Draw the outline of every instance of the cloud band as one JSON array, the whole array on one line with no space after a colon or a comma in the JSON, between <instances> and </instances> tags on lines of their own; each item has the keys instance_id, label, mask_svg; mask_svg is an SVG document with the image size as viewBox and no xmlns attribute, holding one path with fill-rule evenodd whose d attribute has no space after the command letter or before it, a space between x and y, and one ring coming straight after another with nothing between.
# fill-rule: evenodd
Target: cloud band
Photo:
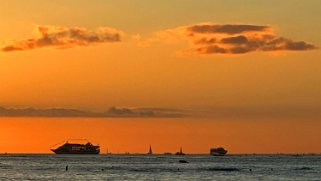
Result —
<instances>
[{"instance_id":1,"label":"cloud band","mask_svg":"<svg viewBox=\"0 0 321 181\"><path fill-rule=\"evenodd\" d=\"M161 37L160 39L165 37L167 39L186 40L189 42L190 46L185 52L196 54L208 55L213 54L242 54L259 51L264 52L289 51L304 51L318 48L314 45L303 41L295 41L278 35L271 26L252 25L242 24L225 24L205 23L193 24L195 25L184 26L172 29L166 30L160 33Z\"/></svg>"},{"instance_id":2,"label":"cloud band","mask_svg":"<svg viewBox=\"0 0 321 181\"><path fill-rule=\"evenodd\" d=\"M30 50L38 48L49 47L53 47L61 49L69 48L77 46L88 46L93 44L104 43L117 42L121 41L122 32L118 30L106 27L101 27L94 30L89 30L85 28L74 27L72 28L63 27L47 26L37 26L36 29L37 33L39 33L39 37L32 38L15 41L3 47L1 50L5 52L17 51Z\"/></svg>"}]
</instances>

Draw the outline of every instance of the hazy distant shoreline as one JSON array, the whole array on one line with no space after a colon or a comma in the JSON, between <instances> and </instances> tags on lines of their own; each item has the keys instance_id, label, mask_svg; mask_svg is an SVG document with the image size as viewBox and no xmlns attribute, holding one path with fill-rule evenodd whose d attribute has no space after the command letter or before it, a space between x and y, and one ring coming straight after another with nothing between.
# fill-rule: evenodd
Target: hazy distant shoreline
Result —
<instances>
[{"instance_id":1,"label":"hazy distant shoreline","mask_svg":"<svg viewBox=\"0 0 321 181\"><path fill-rule=\"evenodd\" d=\"M56 108L43 109L29 108L20 108L22 109L0 107L0 117L87 117L98 118L121 117L144 117L153 118L151 117L160 118L178 118L186 115L179 110L174 109L154 108L120 108L112 107L107 110L108 111L100 112L85 111L76 109Z\"/></svg>"}]
</instances>

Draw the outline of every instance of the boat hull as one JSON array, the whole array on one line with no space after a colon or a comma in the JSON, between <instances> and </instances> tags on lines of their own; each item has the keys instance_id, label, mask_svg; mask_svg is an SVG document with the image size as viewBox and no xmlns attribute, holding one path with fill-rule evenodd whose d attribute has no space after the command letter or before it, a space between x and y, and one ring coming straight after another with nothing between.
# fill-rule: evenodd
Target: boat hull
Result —
<instances>
[{"instance_id":1,"label":"boat hull","mask_svg":"<svg viewBox=\"0 0 321 181\"><path fill-rule=\"evenodd\" d=\"M52 151L56 154L99 154L99 151L66 151L54 150L50 150Z\"/></svg>"},{"instance_id":2,"label":"boat hull","mask_svg":"<svg viewBox=\"0 0 321 181\"><path fill-rule=\"evenodd\" d=\"M211 156L225 156L227 154L213 154L212 152Z\"/></svg>"},{"instance_id":3,"label":"boat hull","mask_svg":"<svg viewBox=\"0 0 321 181\"><path fill-rule=\"evenodd\" d=\"M224 147L220 147L218 148L214 148L210 149L210 155L215 156L222 156L226 155L228 151L223 148Z\"/></svg>"}]
</instances>

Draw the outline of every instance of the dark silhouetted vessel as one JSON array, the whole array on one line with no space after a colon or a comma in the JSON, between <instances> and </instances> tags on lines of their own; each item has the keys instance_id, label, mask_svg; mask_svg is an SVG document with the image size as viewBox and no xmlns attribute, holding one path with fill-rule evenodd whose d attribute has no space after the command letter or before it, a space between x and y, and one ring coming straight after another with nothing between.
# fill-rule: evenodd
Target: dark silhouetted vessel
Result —
<instances>
[{"instance_id":1,"label":"dark silhouetted vessel","mask_svg":"<svg viewBox=\"0 0 321 181\"><path fill-rule=\"evenodd\" d=\"M185 155L185 153L183 153L182 148L183 147L181 147L179 152L176 152L175 155Z\"/></svg>"},{"instance_id":2,"label":"dark silhouetted vessel","mask_svg":"<svg viewBox=\"0 0 321 181\"><path fill-rule=\"evenodd\" d=\"M152 148L150 144L149 152L146 154L150 155L153 155Z\"/></svg>"},{"instance_id":3,"label":"dark silhouetted vessel","mask_svg":"<svg viewBox=\"0 0 321 181\"><path fill-rule=\"evenodd\" d=\"M215 156L222 156L226 155L228 151L226 150L222 147L217 147L219 148L211 148L210 151L210 155Z\"/></svg>"},{"instance_id":4,"label":"dark silhouetted vessel","mask_svg":"<svg viewBox=\"0 0 321 181\"><path fill-rule=\"evenodd\" d=\"M88 142L84 144L78 143L70 143L67 141L62 145L55 149L52 149L50 150L57 154L99 154L100 152L100 146L98 145L93 145L92 143Z\"/></svg>"}]
</instances>

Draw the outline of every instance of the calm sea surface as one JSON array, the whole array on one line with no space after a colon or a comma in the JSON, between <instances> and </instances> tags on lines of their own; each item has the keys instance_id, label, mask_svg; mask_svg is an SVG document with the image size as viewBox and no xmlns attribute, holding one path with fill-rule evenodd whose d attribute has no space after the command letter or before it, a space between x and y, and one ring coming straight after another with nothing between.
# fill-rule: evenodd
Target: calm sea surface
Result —
<instances>
[{"instance_id":1,"label":"calm sea surface","mask_svg":"<svg viewBox=\"0 0 321 181\"><path fill-rule=\"evenodd\" d=\"M321 155L230 155L223 157L212 157L208 155L187 155L183 156L169 155L154 155L150 156L144 155L64 155L52 155L54 154L40 155L25 154L19 155L9 154L0 155L0 180L321 180ZM179 160L185 160L190 163L180 163ZM68 171L65 170L68 164Z\"/></svg>"}]
</instances>

